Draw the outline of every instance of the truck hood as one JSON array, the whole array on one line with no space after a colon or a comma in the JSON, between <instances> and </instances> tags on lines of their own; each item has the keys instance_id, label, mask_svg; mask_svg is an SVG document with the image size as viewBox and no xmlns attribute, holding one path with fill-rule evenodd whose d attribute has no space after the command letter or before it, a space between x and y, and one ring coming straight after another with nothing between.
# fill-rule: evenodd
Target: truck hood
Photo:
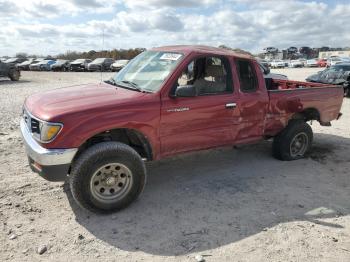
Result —
<instances>
[{"instance_id":1,"label":"truck hood","mask_svg":"<svg viewBox=\"0 0 350 262\"><path fill-rule=\"evenodd\" d=\"M31 95L26 99L25 104L26 109L33 115L40 119L47 121L52 121L64 115L99 108L111 106L119 106L129 101L137 101L140 97L152 95L148 93L143 93L114 86L104 83L100 84L91 84L75 86L57 89Z\"/></svg>"},{"instance_id":2,"label":"truck hood","mask_svg":"<svg viewBox=\"0 0 350 262\"><path fill-rule=\"evenodd\" d=\"M72 62L69 64L74 65L80 65L85 63L83 62Z\"/></svg>"}]
</instances>

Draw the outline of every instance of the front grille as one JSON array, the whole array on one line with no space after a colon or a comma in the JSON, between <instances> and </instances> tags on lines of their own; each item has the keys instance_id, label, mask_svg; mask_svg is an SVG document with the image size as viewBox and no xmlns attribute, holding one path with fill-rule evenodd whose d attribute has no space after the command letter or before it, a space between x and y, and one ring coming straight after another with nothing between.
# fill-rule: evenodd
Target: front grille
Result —
<instances>
[{"instance_id":1,"label":"front grille","mask_svg":"<svg viewBox=\"0 0 350 262\"><path fill-rule=\"evenodd\" d=\"M31 132L34 133L40 134L40 125L39 121L33 118L31 118Z\"/></svg>"},{"instance_id":2,"label":"front grille","mask_svg":"<svg viewBox=\"0 0 350 262\"><path fill-rule=\"evenodd\" d=\"M40 135L40 124L39 120L36 119L32 117L31 116L24 108L23 113L23 118L29 131L32 133L34 133Z\"/></svg>"}]
</instances>

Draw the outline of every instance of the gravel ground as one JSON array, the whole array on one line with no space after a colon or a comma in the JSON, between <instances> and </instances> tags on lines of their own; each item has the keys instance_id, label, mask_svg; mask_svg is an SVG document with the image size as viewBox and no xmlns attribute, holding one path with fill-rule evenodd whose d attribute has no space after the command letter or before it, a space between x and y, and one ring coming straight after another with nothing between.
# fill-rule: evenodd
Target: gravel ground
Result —
<instances>
[{"instance_id":1,"label":"gravel ground","mask_svg":"<svg viewBox=\"0 0 350 262\"><path fill-rule=\"evenodd\" d=\"M65 183L49 183L29 170L19 130L20 109L26 96L44 90L83 83L100 82L100 73L77 73L23 72L20 82L12 82L4 79L0 80L0 236L0 261L83 261L196 261L202 258L208 261L350 261L350 182L349 178L350 158L350 99L344 99L342 111L345 115L331 127L321 127L316 123L311 124L315 134L313 151L306 159L289 162L276 161L271 155L271 141L265 141L255 145L207 151L172 158L148 164L149 180L142 197L127 209L112 215L96 215L82 210L76 206ZM273 71L288 75L292 79L301 80L320 69L282 69ZM106 73L102 78L108 78L110 74Z\"/></svg>"}]
</instances>

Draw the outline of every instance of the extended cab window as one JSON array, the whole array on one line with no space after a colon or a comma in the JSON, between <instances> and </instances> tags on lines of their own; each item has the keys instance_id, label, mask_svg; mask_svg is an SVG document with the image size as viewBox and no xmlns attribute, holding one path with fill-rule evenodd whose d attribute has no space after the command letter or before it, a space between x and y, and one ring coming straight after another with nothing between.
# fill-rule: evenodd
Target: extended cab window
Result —
<instances>
[{"instance_id":1,"label":"extended cab window","mask_svg":"<svg viewBox=\"0 0 350 262\"><path fill-rule=\"evenodd\" d=\"M229 62L226 58L222 57L201 57L192 61L181 74L177 82L177 86L193 85L195 87L197 95L202 95L219 94L233 91L232 90L232 80L230 67Z\"/></svg>"},{"instance_id":2,"label":"extended cab window","mask_svg":"<svg viewBox=\"0 0 350 262\"><path fill-rule=\"evenodd\" d=\"M253 92L257 90L258 84L256 75L255 70L252 63L248 60L238 60L236 64L237 64L237 69L239 77L241 91L246 92Z\"/></svg>"}]
</instances>

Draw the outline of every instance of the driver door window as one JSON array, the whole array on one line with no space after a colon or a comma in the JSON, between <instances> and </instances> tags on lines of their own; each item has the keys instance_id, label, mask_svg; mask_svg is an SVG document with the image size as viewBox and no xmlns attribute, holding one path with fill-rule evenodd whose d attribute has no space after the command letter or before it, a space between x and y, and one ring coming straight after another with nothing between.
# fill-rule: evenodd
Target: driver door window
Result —
<instances>
[{"instance_id":1,"label":"driver door window","mask_svg":"<svg viewBox=\"0 0 350 262\"><path fill-rule=\"evenodd\" d=\"M218 57L200 57L189 63L185 70L183 71L178 79L176 87L180 86L193 85L196 90L196 94L199 96L205 95L220 94L230 92L232 92L232 80L230 66L228 61L226 58Z\"/></svg>"}]
</instances>

